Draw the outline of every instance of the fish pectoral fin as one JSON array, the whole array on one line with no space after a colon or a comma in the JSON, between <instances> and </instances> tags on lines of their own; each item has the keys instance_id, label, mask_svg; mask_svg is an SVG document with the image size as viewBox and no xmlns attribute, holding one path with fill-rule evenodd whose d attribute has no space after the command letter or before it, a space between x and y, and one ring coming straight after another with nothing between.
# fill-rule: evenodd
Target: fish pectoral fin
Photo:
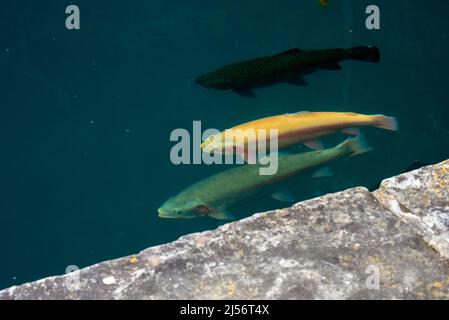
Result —
<instances>
[{"instance_id":1,"label":"fish pectoral fin","mask_svg":"<svg viewBox=\"0 0 449 320\"><path fill-rule=\"evenodd\" d=\"M239 95L243 97L254 98L255 96L255 95L254 91L247 87L239 87L241 88L237 88L233 89L234 92Z\"/></svg>"},{"instance_id":2,"label":"fish pectoral fin","mask_svg":"<svg viewBox=\"0 0 449 320\"><path fill-rule=\"evenodd\" d=\"M215 219L222 220L235 220L235 217L228 213L229 212L221 211L215 211L211 213L210 212L209 216Z\"/></svg>"},{"instance_id":3,"label":"fish pectoral fin","mask_svg":"<svg viewBox=\"0 0 449 320\"><path fill-rule=\"evenodd\" d=\"M354 136L359 136L361 134L359 128L353 127L351 128L346 128L342 130L343 133Z\"/></svg>"},{"instance_id":4,"label":"fish pectoral fin","mask_svg":"<svg viewBox=\"0 0 449 320\"><path fill-rule=\"evenodd\" d=\"M323 167L315 172L312 176L312 177L316 178L325 177L329 177L333 175L332 171L331 171L330 167Z\"/></svg>"},{"instance_id":5,"label":"fish pectoral fin","mask_svg":"<svg viewBox=\"0 0 449 320\"><path fill-rule=\"evenodd\" d=\"M335 64L331 64L324 67L322 68L325 70L341 70L342 68L342 66L340 64L336 63Z\"/></svg>"},{"instance_id":6,"label":"fish pectoral fin","mask_svg":"<svg viewBox=\"0 0 449 320\"><path fill-rule=\"evenodd\" d=\"M272 194L271 197L279 201L286 202L295 202L295 198L291 193L290 191L286 189L282 189Z\"/></svg>"},{"instance_id":7,"label":"fish pectoral fin","mask_svg":"<svg viewBox=\"0 0 449 320\"><path fill-rule=\"evenodd\" d=\"M308 83L305 79L300 77L301 78L298 78L292 79L286 82L286 83L296 86L307 86L308 84Z\"/></svg>"},{"instance_id":8,"label":"fish pectoral fin","mask_svg":"<svg viewBox=\"0 0 449 320\"><path fill-rule=\"evenodd\" d=\"M309 148L313 150L322 150L325 148L320 140L312 140L310 141L304 142L303 144Z\"/></svg>"},{"instance_id":9,"label":"fish pectoral fin","mask_svg":"<svg viewBox=\"0 0 449 320\"><path fill-rule=\"evenodd\" d=\"M298 54L305 51L306 50L304 50L297 48L292 48L294 49L290 49L275 55L272 57L275 57L287 55L293 55Z\"/></svg>"}]
</instances>

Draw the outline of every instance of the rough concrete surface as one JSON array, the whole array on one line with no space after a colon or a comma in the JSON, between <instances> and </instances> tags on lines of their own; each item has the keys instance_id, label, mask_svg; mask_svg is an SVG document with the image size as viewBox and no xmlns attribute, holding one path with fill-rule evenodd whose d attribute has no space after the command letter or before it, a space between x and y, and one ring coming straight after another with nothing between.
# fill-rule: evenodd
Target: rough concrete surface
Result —
<instances>
[{"instance_id":1,"label":"rough concrete surface","mask_svg":"<svg viewBox=\"0 0 449 320\"><path fill-rule=\"evenodd\" d=\"M215 230L185 236L174 242L147 249L135 255L100 263L67 275L52 277L0 291L0 299L449 299L449 161L385 180L378 191L371 193L364 188L355 188L295 204L290 208L256 214L246 219L226 224Z\"/></svg>"}]
</instances>

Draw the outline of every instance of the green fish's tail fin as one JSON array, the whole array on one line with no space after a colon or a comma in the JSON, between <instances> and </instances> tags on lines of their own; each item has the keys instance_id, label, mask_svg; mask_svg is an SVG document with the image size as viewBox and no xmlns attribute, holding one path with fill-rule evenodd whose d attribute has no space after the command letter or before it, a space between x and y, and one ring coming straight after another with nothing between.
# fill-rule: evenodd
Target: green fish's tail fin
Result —
<instances>
[{"instance_id":1,"label":"green fish's tail fin","mask_svg":"<svg viewBox=\"0 0 449 320\"><path fill-rule=\"evenodd\" d=\"M348 49L349 53L349 57L352 59L357 60L369 62L378 63L380 62L380 52L378 47L358 46L360 47L354 47L350 49Z\"/></svg>"},{"instance_id":2,"label":"green fish's tail fin","mask_svg":"<svg viewBox=\"0 0 449 320\"><path fill-rule=\"evenodd\" d=\"M348 148L349 150L349 155L352 156L358 155L364 153L371 151L372 149L366 142L364 138L360 135L356 137L348 139L336 147L339 148Z\"/></svg>"}]
</instances>

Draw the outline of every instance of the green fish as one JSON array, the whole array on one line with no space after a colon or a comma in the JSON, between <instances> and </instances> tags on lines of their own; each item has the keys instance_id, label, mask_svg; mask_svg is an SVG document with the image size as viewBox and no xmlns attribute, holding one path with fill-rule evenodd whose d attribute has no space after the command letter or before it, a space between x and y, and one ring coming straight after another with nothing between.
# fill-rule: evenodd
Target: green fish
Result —
<instances>
[{"instance_id":1,"label":"green fish","mask_svg":"<svg viewBox=\"0 0 449 320\"><path fill-rule=\"evenodd\" d=\"M252 89L269 86L280 83L288 83L299 86L304 86L308 84L303 78L304 75L310 74L319 70L341 70L340 61L351 59L377 63L381 60L378 47L359 46L354 48L346 49L304 50L296 48L271 56L267 56L228 65L206 74L201 75L193 81L204 88L222 90L232 90L238 94L243 96L250 97L254 96Z\"/></svg>"},{"instance_id":2,"label":"green fish","mask_svg":"<svg viewBox=\"0 0 449 320\"><path fill-rule=\"evenodd\" d=\"M257 195L270 194L275 198L282 201L293 201L281 193L273 193L283 181L291 177L310 170L321 168L314 176L323 176L323 166L332 161L369 151L369 149L360 136L353 139L349 139L333 148L305 153L278 155L278 171L273 175L259 175L260 164L252 165L248 164L227 170L200 181L189 187L177 195L168 199L158 210L159 218L194 218L206 216L223 220L233 220L233 216L229 214L228 209Z\"/></svg>"}]
</instances>

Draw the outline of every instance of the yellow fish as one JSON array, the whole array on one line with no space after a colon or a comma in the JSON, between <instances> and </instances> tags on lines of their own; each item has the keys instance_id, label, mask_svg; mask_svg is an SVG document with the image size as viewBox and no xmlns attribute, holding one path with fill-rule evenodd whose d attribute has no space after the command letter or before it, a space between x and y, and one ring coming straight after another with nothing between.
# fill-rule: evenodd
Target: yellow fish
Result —
<instances>
[{"instance_id":1,"label":"yellow fish","mask_svg":"<svg viewBox=\"0 0 449 320\"><path fill-rule=\"evenodd\" d=\"M201 149L205 152L215 152L221 154L228 154L234 152L242 154L247 153L249 145L257 146L259 136L257 133L261 130L265 131L266 135L264 139L268 140L270 130L277 130L278 148L281 149L297 144L304 144L312 149L318 150L323 148L318 139L325 136L339 132L346 133L350 135L359 135L358 127L363 126L372 126L388 130L398 130L398 125L395 118L382 115L366 115L354 113L332 112L306 112L308 111L291 114L284 114L260 119L239 125L209 137L201 144ZM256 134L248 134L253 131Z\"/></svg>"}]
</instances>

